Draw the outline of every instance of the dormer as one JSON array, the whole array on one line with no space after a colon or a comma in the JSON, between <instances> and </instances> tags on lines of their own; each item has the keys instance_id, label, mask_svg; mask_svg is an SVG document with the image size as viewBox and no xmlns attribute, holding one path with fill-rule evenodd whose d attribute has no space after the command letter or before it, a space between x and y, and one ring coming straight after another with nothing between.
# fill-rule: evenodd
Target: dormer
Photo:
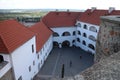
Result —
<instances>
[{"instance_id":1,"label":"dormer","mask_svg":"<svg viewBox=\"0 0 120 80\"><path fill-rule=\"evenodd\" d=\"M113 7L109 7L109 11L108 12L109 14L114 10L116 9Z\"/></svg>"},{"instance_id":2,"label":"dormer","mask_svg":"<svg viewBox=\"0 0 120 80\"><path fill-rule=\"evenodd\" d=\"M92 13L95 9L96 11L96 7L91 7L91 11Z\"/></svg>"}]
</instances>

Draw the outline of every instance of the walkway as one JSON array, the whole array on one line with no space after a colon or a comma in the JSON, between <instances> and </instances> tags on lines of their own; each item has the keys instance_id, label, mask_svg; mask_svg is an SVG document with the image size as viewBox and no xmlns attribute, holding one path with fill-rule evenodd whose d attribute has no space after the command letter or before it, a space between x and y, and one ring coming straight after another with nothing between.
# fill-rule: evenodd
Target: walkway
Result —
<instances>
[{"instance_id":1,"label":"walkway","mask_svg":"<svg viewBox=\"0 0 120 80\"><path fill-rule=\"evenodd\" d=\"M93 65L93 59L94 59L93 55L90 54L84 51L79 48L60 48L62 49L58 48L54 48L48 57L48 58L45 63L43 67L41 69L36 77L35 78L37 79L33 79L36 80L40 80L38 79L37 78L40 77L38 78L43 77L54 77L58 76L56 77L61 77L62 66L64 63L65 68L64 66L64 73L65 77L72 76L73 76L80 73L80 72Z\"/></svg>"}]
</instances>

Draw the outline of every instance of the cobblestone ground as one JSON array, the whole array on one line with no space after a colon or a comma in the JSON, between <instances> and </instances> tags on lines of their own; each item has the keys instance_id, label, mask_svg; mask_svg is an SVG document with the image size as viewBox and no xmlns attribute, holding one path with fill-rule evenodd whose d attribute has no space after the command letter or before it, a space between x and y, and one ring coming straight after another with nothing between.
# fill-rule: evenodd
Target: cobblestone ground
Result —
<instances>
[{"instance_id":1,"label":"cobblestone ground","mask_svg":"<svg viewBox=\"0 0 120 80\"><path fill-rule=\"evenodd\" d=\"M67 48L54 48L48 57L48 58L45 63L44 65L39 72L35 77L34 80L50 80L47 78L54 77L58 77L60 78L61 77L62 67L63 63L64 65L64 77L71 77L76 75L80 73L80 72L93 65L93 62L94 56L89 53L86 52L79 48L71 48L65 47Z\"/></svg>"}]
</instances>

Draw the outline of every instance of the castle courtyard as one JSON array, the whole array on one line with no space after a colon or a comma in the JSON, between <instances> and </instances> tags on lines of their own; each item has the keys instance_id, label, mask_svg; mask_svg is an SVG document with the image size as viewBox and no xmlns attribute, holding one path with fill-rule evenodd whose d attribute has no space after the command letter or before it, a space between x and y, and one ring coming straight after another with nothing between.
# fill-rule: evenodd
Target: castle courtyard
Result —
<instances>
[{"instance_id":1,"label":"castle courtyard","mask_svg":"<svg viewBox=\"0 0 120 80\"><path fill-rule=\"evenodd\" d=\"M62 69L64 64L64 77L71 77L76 75L77 74L78 74L89 67L93 65L94 61L94 56L91 54L86 52L79 48L74 47L70 48L72 47L66 47L62 48L53 48L53 49L45 62L45 63L39 72L35 77L34 80L43 80L45 78L53 77L57 77L61 78L62 74Z\"/></svg>"}]
</instances>

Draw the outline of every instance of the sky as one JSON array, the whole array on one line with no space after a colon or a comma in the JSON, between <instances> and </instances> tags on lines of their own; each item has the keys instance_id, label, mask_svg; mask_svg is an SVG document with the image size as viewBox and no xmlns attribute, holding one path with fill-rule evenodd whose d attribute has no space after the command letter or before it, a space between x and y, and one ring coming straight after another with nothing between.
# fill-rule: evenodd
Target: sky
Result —
<instances>
[{"instance_id":1,"label":"sky","mask_svg":"<svg viewBox=\"0 0 120 80\"><path fill-rule=\"evenodd\" d=\"M119 9L120 11L120 0L0 0L0 9L90 9L92 7L96 7L98 9L108 9L110 7L115 7L115 9Z\"/></svg>"}]
</instances>

